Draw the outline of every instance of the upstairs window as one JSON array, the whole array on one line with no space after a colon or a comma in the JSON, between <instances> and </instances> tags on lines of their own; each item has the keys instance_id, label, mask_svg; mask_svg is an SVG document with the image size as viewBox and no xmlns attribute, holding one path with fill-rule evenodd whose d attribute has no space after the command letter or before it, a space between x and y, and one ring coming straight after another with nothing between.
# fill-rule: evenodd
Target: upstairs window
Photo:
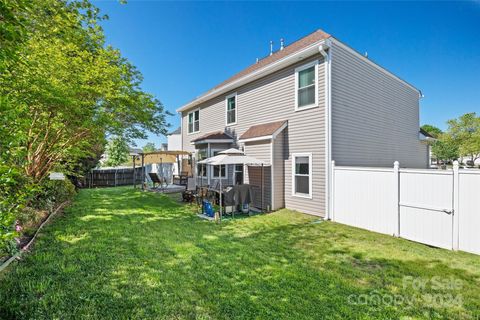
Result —
<instances>
[{"instance_id":1,"label":"upstairs window","mask_svg":"<svg viewBox=\"0 0 480 320\"><path fill-rule=\"evenodd\" d=\"M312 156L309 152L305 154L292 154L293 173L292 190L293 195L302 197L311 198L312 196Z\"/></svg>"},{"instance_id":2,"label":"upstairs window","mask_svg":"<svg viewBox=\"0 0 480 320\"><path fill-rule=\"evenodd\" d=\"M226 124L229 125L236 124L237 112L236 114L237 94L235 93L226 97Z\"/></svg>"},{"instance_id":3,"label":"upstairs window","mask_svg":"<svg viewBox=\"0 0 480 320\"><path fill-rule=\"evenodd\" d=\"M198 109L188 113L188 133L194 133L199 132L199 109Z\"/></svg>"},{"instance_id":4,"label":"upstairs window","mask_svg":"<svg viewBox=\"0 0 480 320\"><path fill-rule=\"evenodd\" d=\"M317 84L318 64L317 60L313 62L308 64L300 67L295 70L295 75L296 85L295 87L296 91L295 95L296 99L296 103L295 110L301 110L318 106L318 91Z\"/></svg>"}]
</instances>

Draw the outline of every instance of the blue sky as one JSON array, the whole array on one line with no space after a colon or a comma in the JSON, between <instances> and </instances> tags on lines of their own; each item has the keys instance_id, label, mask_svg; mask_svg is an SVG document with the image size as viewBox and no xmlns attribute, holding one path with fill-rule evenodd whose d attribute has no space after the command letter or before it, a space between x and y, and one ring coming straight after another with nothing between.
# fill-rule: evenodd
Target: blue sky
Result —
<instances>
[{"instance_id":1,"label":"blue sky","mask_svg":"<svg viewBox=\"0 0 480 320\"><path fill-rule=\"evenodd\" d=\"M233 2L171 2L130 0L125 6L113 1L93 1L110 19L102 23L107 37L107 42L120 50L144 74L143 88L161 100L168 110L172 111L254 62L257 57L262 57L268 54L270 39L278 49L280 37L285 37L287 44L320 28L361 52L368 52L368 57L420 89L426 97L421 100L421 124L428 123L445 129L447 120L468 112L480 112L480 1L464 2ZM149 140L158 146L166 138L150 135ZM179 124L179 117L168 118L174 130ZM145 141L136 141L139 146L145 145Z\"/></svg>"}]
</instances>

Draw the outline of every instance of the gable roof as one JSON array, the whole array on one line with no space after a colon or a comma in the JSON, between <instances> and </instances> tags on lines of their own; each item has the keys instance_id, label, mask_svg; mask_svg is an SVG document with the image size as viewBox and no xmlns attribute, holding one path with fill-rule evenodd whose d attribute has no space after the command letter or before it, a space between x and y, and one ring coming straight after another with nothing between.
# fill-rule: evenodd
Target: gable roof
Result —
<instances>
[{"instance_id":1,"label":"gable roof","mask_svg":"<svg viewBox=\"0 0 480 320\"><path fill-rule=\"evenodd\" d=\"M319 29L312 33L294 42L287 46L282 50L277 51L271 55L264 58L253 64L224 81L207 92L207 93L214 90L219 88L229 83L265 66L302 49L309 45L313 44L321 40L331 37L332 36Z\"/></svg>"},{"instance_id":2,"label":"gable roof","mask_svg":"<svg viewBox=\"0 0 480 320\"><path fill-rule=\"evenodd\" d=\"M251 126L247 131L243 133L239 140L245 140L262 137L267 137L269 138L286 126L287 122L285 119L284 121L280 121L268 123L257 125Z\"/></svg>"},{"instance_id":3,"label":"gable roof","mask_svg":"<svg viewBox=\"0 0 480 320\"><path fill-rule=\"evenodd\" d=\"M257 63L253 64L229 78L190 102L178 109L177 112L186 110L194 106L193 104L202 98L209 95L234 82L252 74L258 71L292 55L310 46L325 40L331 37L331 35L319 29L312 33L294 42L289 45L285 46L283 50L279 50L272 54L258 61Z\"/></svg>"},{"instance_id":4,"label":"gable roof","mask_svg":"<svg viewBox=\"0 0 480 320\"><path fill-rule=\"evenodd\" d=\"M220 131L215 131L217 132L211 132L199 137L192 140L191 142L193 143L206 140L227 140L229 141L234 139L231 136L224 132Z\"/></svg>"},{"instance_id":5,"label":"gable roof","mask_svg":"<svg viewBox=\"0 0 480 320\"><path fill-rule=\"evenodd\" d=\"M315 54L319 53L319 47L327 42L327 47L334 43L350 51L355 55L364 61L370 64L384 73L396 79L418 92L420 97L422 97L421 91L409 83L378 64L322 30L318 29L312 33L294 42L287 46L282 50L277 51L271 55L264 58L246 68L189 102L185 104L175 111L180 112L185 111L197 106L201 103L207 101L220 95L228 93L243 85L265 76Z\"/></svg>"}]
</instances>

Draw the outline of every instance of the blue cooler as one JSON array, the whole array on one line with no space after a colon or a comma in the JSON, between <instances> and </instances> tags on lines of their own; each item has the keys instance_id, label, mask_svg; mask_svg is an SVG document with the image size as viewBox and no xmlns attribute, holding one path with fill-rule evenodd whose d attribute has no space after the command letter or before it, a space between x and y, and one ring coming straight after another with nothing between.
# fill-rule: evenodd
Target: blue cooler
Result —
<instances>
[{"instance_id":1,"label":"blue cooler","mask_svg":"<svg viewBox=\"0 0 480 320\"><path fill-rule=\"evenodd\" d=\"M203 210L206 216L213 217L214 215L214 210L212 205L209 201L205 200L203 200Z\"/></svg>"}]
</instances>

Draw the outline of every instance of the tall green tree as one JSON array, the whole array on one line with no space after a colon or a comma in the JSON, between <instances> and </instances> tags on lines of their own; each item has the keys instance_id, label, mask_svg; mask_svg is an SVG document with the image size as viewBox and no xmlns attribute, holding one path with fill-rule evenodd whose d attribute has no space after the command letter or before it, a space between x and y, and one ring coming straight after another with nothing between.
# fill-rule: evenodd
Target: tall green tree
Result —
<instances>
[{"instance_id":1,"label":"tall green tree","mask_svg":"<svg viewBox=\"0 0 480 320\"><path fill-rule=\"evenodd\" d=\"M432 154L436 157L437 161L441 160L445 162L450 162L459 158L459 149L457 143L452 139L450 135L446 134L441 134L443 135L438 136L436 141L432 145Z\"/></svg>"},{"instance_id":2,"label":"tall green tree","mask_svg":"<svg viewBox=\"0 0 480 320\"><path fill-rule=\"evenodd\" d=\"M126 163L129 159L129 147L127 143L124 138L120 137L113 137L109 142L106 149L107 159L105 162L105 166L111 166L115 167Z\"/></svg>"},{"instance_id":3,"label":"tall green tree","mask_svg":"<svg viewBox=\"0 0 480 320\"><path fill-rule=\"evenodd\" d=\"M149 142L145 144L142 149L144 153L152 152L156 151L156 147L154 143L153 142Z\"/></svg>"},{"instance_id":4,"label":"tall green tree","mask_svg":"<svg viewBox=\"0 0 480 320\"><path fill-rule=\"evenodd\" d=\"M480 157L480 117L474 113L468 113L461 116L457 119L448 120L448 134L450 138L458 147L459 155L465 157L469 157L473 162Z\"/></svg>"},{"instance_id":5,"label":"tall green tree","mask_svg":"<svg viewBox=\"0 0 480 320\"><path fill-rule=\"evenodd\" d=\"M103 32L98 23L104 18L99 15L99 10L87 1L71 1L44 0L35 2L35 14L28 17L35 22L28 32L28 39L19 52L20 58L9 67L9 72L0 76L1 90L9 95L14 102L17 118L22 120L18 127L22 141L22 166L26 174L37 182L43 180L51 170L58 167L69 172L81 158L92 156L92 146L104 141L107 135L121 136L126 140L137 138L145 138L148 131L158 134L165 134L167 125L163 105L151 95L142 91L140 87L142 77L136 68L120 55L119 51L105 44Z\"/></svg>"},{"instance_id":6,"label":"tall green tree","mask_svg":"<svg viewBox=\"0 0 480 320\"><path fill-rule=\"evenodd\" d=\"M426 124L422 126L421 125L421 130L422 129L428 133L435 138L437 138L443 133L442 130L435 126L427 124Z\"/></svg>"}]
</instances>

